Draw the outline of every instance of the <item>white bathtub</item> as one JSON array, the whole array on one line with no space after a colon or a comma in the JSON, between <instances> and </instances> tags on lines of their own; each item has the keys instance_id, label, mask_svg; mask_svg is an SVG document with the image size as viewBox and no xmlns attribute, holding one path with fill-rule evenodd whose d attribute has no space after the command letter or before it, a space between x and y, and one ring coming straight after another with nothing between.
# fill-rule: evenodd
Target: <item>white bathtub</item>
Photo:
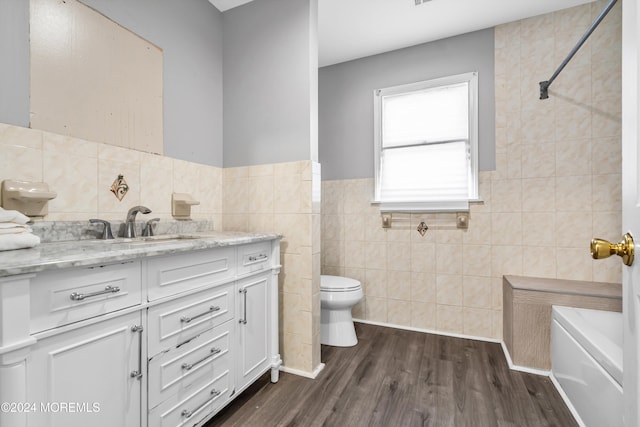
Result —
<instances>
[{"instance_id":1,"label":"white bathtub","mask_svg":"<svg viewBox=\"0 0 640 427\"><path fill-rule=\"evenodd\" d=\"M552 374L585 426L609 427L622 426L623 403L622 336L623 330L622 313L567 307L554 306L552 313Z\"/></svg>"}]
</instances>

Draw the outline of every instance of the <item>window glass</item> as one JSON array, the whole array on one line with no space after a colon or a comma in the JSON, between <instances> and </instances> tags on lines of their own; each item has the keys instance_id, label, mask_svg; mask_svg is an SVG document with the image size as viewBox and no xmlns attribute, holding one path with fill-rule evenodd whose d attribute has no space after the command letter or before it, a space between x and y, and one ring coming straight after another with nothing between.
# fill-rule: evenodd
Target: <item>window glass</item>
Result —
<instances>
[{"instance_id":1,"label":"window glass","mask_svg":"<svg viewBox=\"0 0 640 427\"><path fill-rule=\"evenodd\" d=\"M460 199L468 198L468 153L466 141L457 141L445 143L415 146L384 150L381 162L382 180L381 195L383 200L392 201L421 200L435 201L453 198Z\"/></svg>"}]
</instances>

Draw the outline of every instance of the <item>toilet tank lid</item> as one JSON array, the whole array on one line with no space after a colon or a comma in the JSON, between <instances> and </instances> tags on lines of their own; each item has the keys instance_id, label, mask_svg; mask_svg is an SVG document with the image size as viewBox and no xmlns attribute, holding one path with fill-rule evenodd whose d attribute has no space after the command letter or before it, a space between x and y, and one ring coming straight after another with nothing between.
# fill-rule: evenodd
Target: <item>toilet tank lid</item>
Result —
<instances>
[{"instance_id":1,"label":"toilet tank lid","mask_svg":"<svg viewBox=\"0 0 640 427\"><path fill-rule=\"evenodd\" d=\"M357 280L350 278L338 276L325 275L321 275L321 284L320 286L321 290L337 290L356 289L361 287L361 283Z\"/></svg>"}]
</instances>

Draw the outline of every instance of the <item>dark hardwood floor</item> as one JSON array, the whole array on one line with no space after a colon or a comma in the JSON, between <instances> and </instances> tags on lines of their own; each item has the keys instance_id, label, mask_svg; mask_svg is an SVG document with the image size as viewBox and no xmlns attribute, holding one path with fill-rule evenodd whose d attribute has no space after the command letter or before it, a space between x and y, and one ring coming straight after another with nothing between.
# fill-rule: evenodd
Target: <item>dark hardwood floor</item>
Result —
<instances>
[{"instance_id":1,"label":"dark hardwood floor","mask_svg":"<svg viewBox=\"0 0 640 427\"><path fill-rule=\"evenodd\" d=\"M205 426L475 426L577 426L575 421L548 378L510 370L499 344L401 330L356 323L359 344L353 348L322 347L322 361L327 365L315 380L282 373L278 384L271 384L267 373Z\"/></svg>"}]
</instances>

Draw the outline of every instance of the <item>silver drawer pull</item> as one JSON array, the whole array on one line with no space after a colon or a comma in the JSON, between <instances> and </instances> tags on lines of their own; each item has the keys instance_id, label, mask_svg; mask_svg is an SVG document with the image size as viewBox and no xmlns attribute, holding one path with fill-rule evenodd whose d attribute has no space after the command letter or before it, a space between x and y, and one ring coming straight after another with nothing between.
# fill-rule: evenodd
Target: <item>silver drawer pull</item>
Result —
<instances>
[{"instance_id":1,"label":"silver drawer pull","mask_svg":"<svg viewBox=\"0 0 640 427\"><path fill-rule=\"evenodd\" d=\"M259 254L261 255L253 256L249 256L249 261L252 262L266 259L269 257L265 254Z\"/></svg>"},{"instance_id":2,"label":"silver drawer pull","mask_svg":"<svg viewBox=\"0 0 640 427\"><path fill-rule=\"evenodd\" d=\"M210 306L208 310L204 312L191 317L187 316L182 316L180 320L185 323L189 323L193 320L206 315L212 312L215 312L220 310L221 308L218 306Z\"/></svg>"},{"instance_id":3,"label":"silver drawer pull","mask_svg":"<svg viewBox=\"0 0 640 427\"><path fill-rule=\"evenodd\" d=\"M205 361L209 358L215 355L220 353L222 350L214 347L215 348L211 348L210 353L195 362L190 364L188 363L183 363L182 365L182 369L186 370L190 370L195 366Z\"/></svg>"},{"instance_id":4,"label":"silver drawer pull","mask_svg":"<svg viewBox=\"0 0 640 427\"><path fill-rule=\"evenodd\" d=\"M243 308L244 312L243 317L242 319L239 319L239 323L242 324L247 324L247 290L248 289L244 288L239 290L239 293L243 294Z\"/></svg>"},{"instance_id":5,"label":"silver drawer pull","mask_svg":"<svg viewBox=\"0 0 640 427\"><path fill-rule=\"evenodd\" d=\"M120 292L120 288L118 286L114 286L108 285L110 286L106 286L104 290L91 293L87 294L77 293L79 292L74 292L70 295L70 299L74 301L81 301L87 298L93 297L106 294Z\"/></svg>"},{"instance_id":6,"label":"silver drawer pull","mask_svg":"<svg viewBox=\"0 0 640 427\"><path fill-rule=\"evenodd\" d=\"M134 333L138 333L138 370L133 371L130 373L130 377L135 378L139 380L143 377L142 368L142 343L143 345L142 333L144 329L142 325L134 325L130 330Z\"/></svg>"},{"instance_id":7,"label":"silver drawer pull","mask_svg":"<svg viewBox=\"0 0 640 427\"><path fill-rule=\"evenodd\" d=\"M214 389L209 393L212 397L207 400L203 403L193 410L189 411L190 410L184 409L181 413L181 415L186 418L190 418L191 416L209 403L222 393L223 392L218 390Z\"/></svg>"}]
</instances>

